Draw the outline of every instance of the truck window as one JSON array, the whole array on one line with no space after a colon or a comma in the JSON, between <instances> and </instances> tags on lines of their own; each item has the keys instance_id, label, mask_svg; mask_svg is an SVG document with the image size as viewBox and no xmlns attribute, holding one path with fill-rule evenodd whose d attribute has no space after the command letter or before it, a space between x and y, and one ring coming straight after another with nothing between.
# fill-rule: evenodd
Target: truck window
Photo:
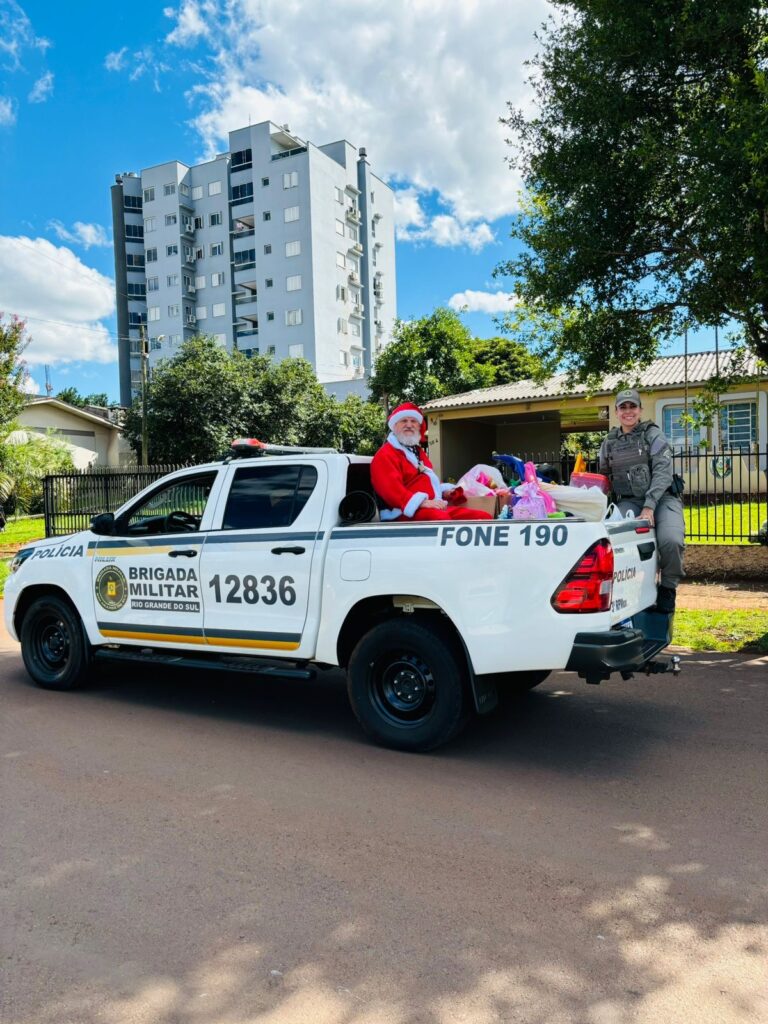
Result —
<instances>
[{"instance_id":1,"label":"truck window","mask_svg":"<svg viewBox=\"0 0 768 1024\"><path fill-rule=\"evenodd\" d=\"M271 465L244 467L236 471L227 501L221 529L252 529L286 527L296 520L316 486L318 477L316 467L309 465Z\"/></svg>"},{"instance_id":2,"label":"truck window","mask_svg":"<svg viewBox=\"0 0 768 1024\"><path fill-rule=\"evenodd\" d=\"M216 471L182 478L160 487L121 518L117 525L118 532L130 535L148 535L170 533L185 533L198 531L211 489L216 476Z\"/></svg>"}]
</instances>

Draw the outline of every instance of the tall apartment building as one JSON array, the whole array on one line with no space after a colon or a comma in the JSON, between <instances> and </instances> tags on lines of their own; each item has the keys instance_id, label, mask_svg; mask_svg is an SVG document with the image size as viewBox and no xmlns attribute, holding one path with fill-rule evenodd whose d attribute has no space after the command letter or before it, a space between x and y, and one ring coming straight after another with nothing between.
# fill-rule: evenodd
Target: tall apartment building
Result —
<instances>
[{"instance_id":1,"label":"tall apartment building","mask_svg":"<svg viewBox=\"0 0 768 1024\"><path fill-rule=\"evenodd\" d=\"M267 121L229 133L230 151L193 167L174 160L133 173L117 174L112 190L121 403L128 405L141 389L141 337L144 330L149 343L149 368L178 351L181 341L200 333L212 336L223 346L282 359L301 356L311 362L321 383L342 382L351 389L370 375L378 352L389 341L396 311L393 193L371 170L365 153L343 140L318 147Z\"/></svg>"}]
</instances>

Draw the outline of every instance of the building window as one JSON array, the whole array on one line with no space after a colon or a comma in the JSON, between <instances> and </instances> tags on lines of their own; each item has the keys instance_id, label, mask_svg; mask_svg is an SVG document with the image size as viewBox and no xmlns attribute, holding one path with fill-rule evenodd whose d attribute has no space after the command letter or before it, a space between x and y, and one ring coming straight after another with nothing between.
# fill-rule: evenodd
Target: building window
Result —
<instances>
[{"instance_id":1,"label":"building window","mask_svg":"<svg viewBox=\"0 0 768 1024\"><path fill-rule=\"evenodd\" d=\"M346 366L348 365L348 354L345 350L340 350L339 353L340 361L341 365Z\"/></svg>"},{"instance_id":2,"label":"building window","mask_svg":"<svg viewBox=\"0 0 768 1024\"><path fill-rule=\"evenodd\" d=\"M126 253L126 264L128 268L143 268L145 265L145 258L143 254L138 254Z\"/></svg>"},{"instance_id":3,"label":"building window","mask_svg":"<svg viewBox=\"0 0 768 1024\"><path fill-rule=\"evenodd\" d=\"M253 182L248 182L240 185L233 186L232 191L232 200L242 200L250 198L253 196Z\"/></svg>"},{"instance_id":4,"label":"building window","mask_svg":"<svg viewBox=\"0 0 768 1024\"><path fill-rule=\"evenodd\" d=\"M192 277L188 274L184 274L182 280L183 286L185 290L189 290L193 288L193 284Z\"/></svg>"},{"instance_id":5,"label":"building window","mask_svg":"<svg viewBox=\"0 0 768 1024\"><path fill-rule=\"evenodd\" d=\"M262 177L261 179L261 183L262 187L266 187L269 186L270 182L270 178L268 177Z\"/></svg>"},{"instance_id":6,"label":"building window","mask_svg":"<svg viewBox=\"0 0 768 1024\"><path fill-rule=\"evenodd\" d=\"M196 216L194 219L194 229L197 230L204 228L204 220L202 216Z\"/></svg>"},{"instance_id":7,"label":"building window","mask_svg":"<svg viewBox=\"0 0 768 1024\"><path fill-rule=\"evenodd\" d=\"M233 152L231 156L231 161L230 166L232 171L244 169L252 165L252 148L248 148L241 151Z\"/></svg>"},{"instance_id":8,"label":"building window","mask_svg":"<svg viewBox=\"0 0 768 1024\"><path fill-rule=\"evenodd\" d=\"M206 275L197 275L195 278L195 289L203 289L206 284Z\"/></svg>"},{"instance_id":9,"label":"building window","mask_svg":"<svg viewBox=\"0 0 768 1024\"><path fill-rule=\"evenodd\" d=\"M146 262L152 262L157 261L158 256L157 252L157 248L150 248L146 250Z\"/></svg>"},{"instance_id":10,"label":"building window","mask_svg":"<svg viewBox=\"0 0 768 1024\"><path fill-rule=\"evenodd\" d=\"M148 292L156 291L159 290L159 277L148 277L146 281L146 287ZM129 287L128 285L130 295L130 284Z\"/></svg>"},{"instance_id":11,"label":"building window","mask_svg":"<svg viewBox=\"0 0 768 1024\"><path fill-rule=\"evenodd\" d=\"M208 195L213 196L221 194L222 188L222 184L220 180L216 181L208 183Z\"/></svg>"},{"instance_id":12,"label":"building window","mask_svg":"<svg viewBox=\"0 0 768 1024\"><path fill-rule=\"evenodd\" d=\"M225 303L216 303L212 305L212 317L220 317L225 315L226 308Z\"/></svg>"},{"instance_id":13,"label":"building window","mask_svg":"<svg viewBox=\"0 0 768 1024\"><path fill-rule=\"evenodd\" d=\"M172 304L168 306L168 317L175 317L179 316L180 308L178 304Z\"/></svg>"},{"instance_id":14,"label":"building window","mask_svg":"<svg viewBox=\"0 0 768 1024\"><path fill-rule=\"evenodd\" d=\"M166 256L169 257L173 256L178 255L179 249L178 244L171 244L166 246Z\"/></svg>"},{"instance_id":15,"label":"building window","mask_svg":"<svg viewBox=\"0 0 768 1024\"><path fill-rule=\"evenodd\" d=\"M343 237L345 233L345 228L344 224L341 220L337 219L335 221L335 229L337 234Z\"/></svg>"},{"instance_id":16,"label":"building window","mask_svg":"<svg viewBox=\"0 0 768 1024\"><path fill-rule=\"evenodd\" d=\"M266 319L270 322L274 321L275 317L274 311L268 311L266 314Z\"/></svg>"},{"instance_id":17,"label":"building window","mask_svg":"<svg viewBox=\"0 0 768 1024\"><path fill-rule=\"evenodd\" d=\"M264 255L268 255L272 253L272 245L270 244L265 244L264 247Z\"/></svg>"},{"instance_id":18,"label":"building window","mask_svg":"<svg viewBox=\"0 0 768 1024\"><path fill-rule=\"evenodd\" d=\"M362 366L362 356L358 353L352 353L352 363L353 367L358 368Z\"/></svg>"},{"instance_id":19,"label":"building window","mask_svg":"<svg viewBox=\"0 0 768 1024\"><path fill-rule=\"evenodd\" d=\"M340 285L336 285L336 299L346 302L348 297L348 292L346 286Z\"/></svg>"},{"instance_id":20,"label":"building window","mask_svg":"<svg viewBox=\"0 0 768 1024\"><path fill-rule=\"evenodd\" d=\"M223 255L223 242L217 242L215 243L211 243L209 248L210 256L214 257Z\"/></svg>"},{"instance_id":21,"label":"building window","mask_svg":"<svg viewBox=\"0 0 768 1024\"><path fill-rule=\"evenodd\" d=\"M303 358L304 354L304 349L303 344L294 344L289 346L288 351L289 358L297 358L295 359Z\"/></svg>"},{"instance_id":22,"label":"building window","mask_svg":"<svg viewBox=\"0 0 768 1024\"><path fill-rule=\"evenodd\" d=\"M177 214L165 214L165 226L172 226L177 224Z\"/></svg>"},{"instance_id":23,"label":"building window","mask_svg":"<svg viewBox=\"0 0 768 1024\"><path fill-rule=\"evenodd\" d=\"M147 318L149 322L155 322L160 320L160 307L156 306L148 307L147 314Z\"/></svg>"},{"instance_id":24,"label":"building window","mask_svg":"<svg viewBox=\"0 0 768 1024\"><path fill-rule=\"evenodd\" d=\"M142 199L140 196L124 195L124 210L132 212L142 211Z\"/></svg>"},{"instance_id":25,"label":"building window","mask_svg":"<svg viewBox=\"0 0 768 1024\"><path fill-rule=\"evenodd\" d=\"M234 253L234 265L237 267L247 264L255 263L255 249L249 249Z\"/></svg>"},{"instance_id":26,"label":"building window","mask_svg":"<svg viewBox=\"0 0 768 1024\"><path fill-rule=\"evenodd\" d=\"M348 332L348 325L346 319L342 318L338 318L337 323L337 333L346 335Z\"/></svg>"},{"instance_id":27,"label":"building window","mask_svg":"<svg viewBox=\"0 0 768 1024\"><path fill-rule=\"evenodd\" d=\"M141 327L146 321L144 314L130 310L128 315L129 327Z\"/></svg>"},{"instance_id":28,"label":"building window","mask_svg":"<svg viewBox=\"0 0 768 1024\"><path fill-rule=\"evenodd\" d=\"M218 333L213 335L214 340L218 345L222 347L226 347L226 335L224 334Z\"/></svg>"},{"instance_id":29,"label":"building window","mask_svg":"<svg viewBox=\"0 0 768 1024\"><path fill-rule=\"evenodd\" d=\"M298 186L298 171L291 171L283 173L283 189L289 189Z\"/></svg>"},{"instance_id":30,"label":"building window","mask_svg":"<svg viewBox=\"0 0 768 1024\"><path fill-rule=\"evenodd\" d=\"M127 294L128 298L143 299L146 297L146 286L142 283L127 283Z\"/></svg>"},{"instance_id":31,"label":"building window","mask_svg":"<svg viewBox=\"0 0 768 1024\"><path fill-rule=\"evenodd\" d=\"M176 191L176 184L172 183L164 184L164 196L170 196L175 195Z\"/></svg>"},{"instance_id":32,"label":"building window","mask_svg":"<svg viewBox=\"0 0 768 1024\"><path fill-rule=\"evenodd\" d=\"M266 221L271 221L271 211L263 211L262 213L262 217L263 221L268 222Z\"/></svg>"},{"instance_id":33,"label":"building window","mask_svg":"<svg viewBox=\"0 0 768 1024\"><path fill-rule=\"evenodd\" d=\"M143 190L143 198L144 204L155 200L155 187L148 187Z\"/></svg>"},{"instance_id":34,"label":"building window","mask_svg":"<svg viewBox=\"0 0 768 1024\"><path fill-rule=\"evenodd\" d=\"M346 258L345 254L337 251L336 256L336 265L344 270L346 267Z\"/></svg>"},{"instance_id":35,"label":"building window","mask_svg":"<svg viewBox=\"0 0 768 1024\"><path fill-rule=\"evenodd\" d=\"M375 192L371 190L370 195L370 203L373 205L375 201Z\"/></svg>"},{"instance_id":36,"label":"building window","mask_svg":"<svg viewBox=\"0 0 768 1024\"><path fill-rule=\"evenodd\" d=\"M292 257L299 256L301 252L301 245L300 240L285 242L285 257Z\"/></svg>"},{"instance_id":37,"label":"building window","mask_svg":"<svg viewBox=\"0 0 768 1024\"><path fill-rule=\"evenodd\" d=\"M719 423L720 433L720 447L724 449L729 448L749 448L757 441L757 405L753 400L743 402L729 402L722 405L720 411Z\"/></svg>"},{"instance_id":38,"label":"building window","mask_svg":"<svg viewBox=\"0 0 768 1024\"><path fill-rule=\"evenodd\" d=\"M298 221L300 213L298 205L291 207L285 208L284 213L284 220L286 223L291 222Z\"/></svg>"},{"instance_id":39,"label":"building window","mask_svg":"<svg viewBox=\"0 0 768 1024\"><path fill-rule=\"evenodd\" d=\"M143 239L144 235L144 228L140 225L126 224L125 228L126 238L131 239Z\"/></svg>"},{"instance_id":40,"label":"building window","mask_svg":"<svg viewBox=\"0 0 768 1024\"><path fill-rule=\"evenodd\" d=\"M300 290L302 286L302 280L301 275L291 275L286 278L286 291L293 291Z\"/></svg>"},{"instance_id":41,"label":"building window","mask_svg":"<svg viewBox=\"0 0 768 1024\"><path fill-rule=\"evenodd\" d=\"M273 279L271 278L266 278L265 281L265 288L269 288L273 287Z\"/></svg>"},{"instance_id":42,"label":"building window","mask_svg":"<svg viewBox=\"0 0 768 1024\"><path fill-rule=\"evenodd\" d=\"M224 285L225 281L225 274L222 272L218 272L211 275L211 287L218 287Z\"/></svg>"},{"instance_id":43,"label":"building window","mask_svg":"<svg viewBox=\"0 0 768 1024\"><path fill-rule=\"evenodd\" d=\"M358 229L350 225L347 225L347 234L350 239L356 242L359 238Z\"/></svg>"},{"instance_id":44,"label":"building window","mask_svg":"<svg viewBox=\"0 0 768 1024\"><path fill-rule=\"evenodd\" d=\"M194 260L201 260L205 257L205 252L204 247L201 246L194 249Z\"/></svg>"},{"instance_id":45,"label":"building window","mask_svg":"<svg viewBox=\"0 0 768 1024\"><path fill-rule=\"evenodd\" d=\"M701 432L699 428L695 428L689 423L687 429L683 418L685 410L683 406L664 406L662 414L663 431L673 448L680 449L686 447L686 440L689 447L697 446L701 438Z\"/></svg>"},{"instance_id":46,"label":"building window","mask_svg":"<svg viewBox=\"0 0 768 1024\"><path fill-rule=\"evenodd\" d=\"M181 194L185 196L189 196L190 189L188 185L181 183L178 187Z\"/></svg>"},{"instance_id":47,"label":"building window","mask_svg":"<svg viewBox=\"0 0 768 1024\"><path fill-rule=\"evenodd\" d=\"M344 193L342 189L338 187L335 187L335 198L338 203L343 205L345 201Z\"/></svg>"},{"instance_id":48,"label":"building window","mask_svg":"<svg viewBox=\"0 0 768 1024\"><path fill-rule=\"evenodd\" d=\"M193 186L191 196L193 200L199 200L203 198L203 186Z\"/></svg>"},{"instance_id":49,"label":"building window","mask_svg":"<svg viewBox=\"0 0 768 1024\"><path fill-rule=\"evenodd\" d=\"M209 215L209 227L220 226L222 223L222 212L217 212Z\"/></svg>"},{"instance_id":50,"label":"building window","mask_svg":"<svg viewBox=\"0 0 768 1024\"><path fill-rule=\"evenodd\" d=\"M194 223L192 218L186 215L183 215L182 220L182 228L185 233L192 233L194 229Z\"/></svg>"},{"instance_id":51,"label":"building window","mask_svg":"<svg viewBox=\"0 0 768 1024\"><path fill-rule=\"evenodd\" d=\"M195 310L195 314L198 321L202 320L207 319L207 308L204 304L203 306L197 306Z\"/></svg>"},{"instance_id":52,"label":"building window","mask_svg":"<svg viewBox=\"0 0 768 1024\"><path fill-rule=\"evenodd\" d=\"M286 310L285 319L286 326L294 326L301 325L303 321L302 309L295 309L291 310Z\"/></svg>"}]
</instances>

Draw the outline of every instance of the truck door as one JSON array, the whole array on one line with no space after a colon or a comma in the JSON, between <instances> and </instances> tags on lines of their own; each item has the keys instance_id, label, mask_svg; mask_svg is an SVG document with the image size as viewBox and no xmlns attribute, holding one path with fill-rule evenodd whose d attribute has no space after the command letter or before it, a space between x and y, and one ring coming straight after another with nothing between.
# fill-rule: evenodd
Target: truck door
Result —
<instances>
[{"instance_id":1,"label":"truck door","mask_svg":"<svg viewBox=\"0 0 768 1024\"><path fill-rule=\"evenodd\" d=\"M203 472L192 472L163 483L117 518L115 536L100 536L93 552L92 576L97 627L102 636L114 642L133 644L203 645L203 610L200 582L200 559L204 537L200 528L217 475L216 469Z\"/></svg>"},{"instance_id":2,"label":"truck door","mask_svg":"<svg viewBox=\"0 0 768 1024\"><path fill-rule=\"evenodd\" d=\"M229 466L231 484L220 499L213 530L207 535L202 554L201 583L205 609L204 628L208 646L219 649L281 657L303 657L312 655L316 629L305 632L311 593L318 591L322 533L318 533L327 489L327 468L323 461L298 461ZM313 604L319 607L319 594Z\"/></svg>"}]
</instances>

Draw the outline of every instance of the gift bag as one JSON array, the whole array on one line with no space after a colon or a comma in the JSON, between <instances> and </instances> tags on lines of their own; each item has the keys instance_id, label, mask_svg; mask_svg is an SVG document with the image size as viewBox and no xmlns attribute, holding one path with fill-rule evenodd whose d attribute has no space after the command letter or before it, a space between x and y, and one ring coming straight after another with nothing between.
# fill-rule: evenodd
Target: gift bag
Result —
<instances>
[{"instance_id":1,"label":"gift bag","mask_svg":"<svg viewBox=\"0 0 768 1024\"><path fill-rule=\"evenodd\" d=\"M474 466L461 477L457 486L461 487L468 497L495 495L497 491L506 490L506 485L499 470L485 464L479 464Z\"/></svg>"}]
</instances>

